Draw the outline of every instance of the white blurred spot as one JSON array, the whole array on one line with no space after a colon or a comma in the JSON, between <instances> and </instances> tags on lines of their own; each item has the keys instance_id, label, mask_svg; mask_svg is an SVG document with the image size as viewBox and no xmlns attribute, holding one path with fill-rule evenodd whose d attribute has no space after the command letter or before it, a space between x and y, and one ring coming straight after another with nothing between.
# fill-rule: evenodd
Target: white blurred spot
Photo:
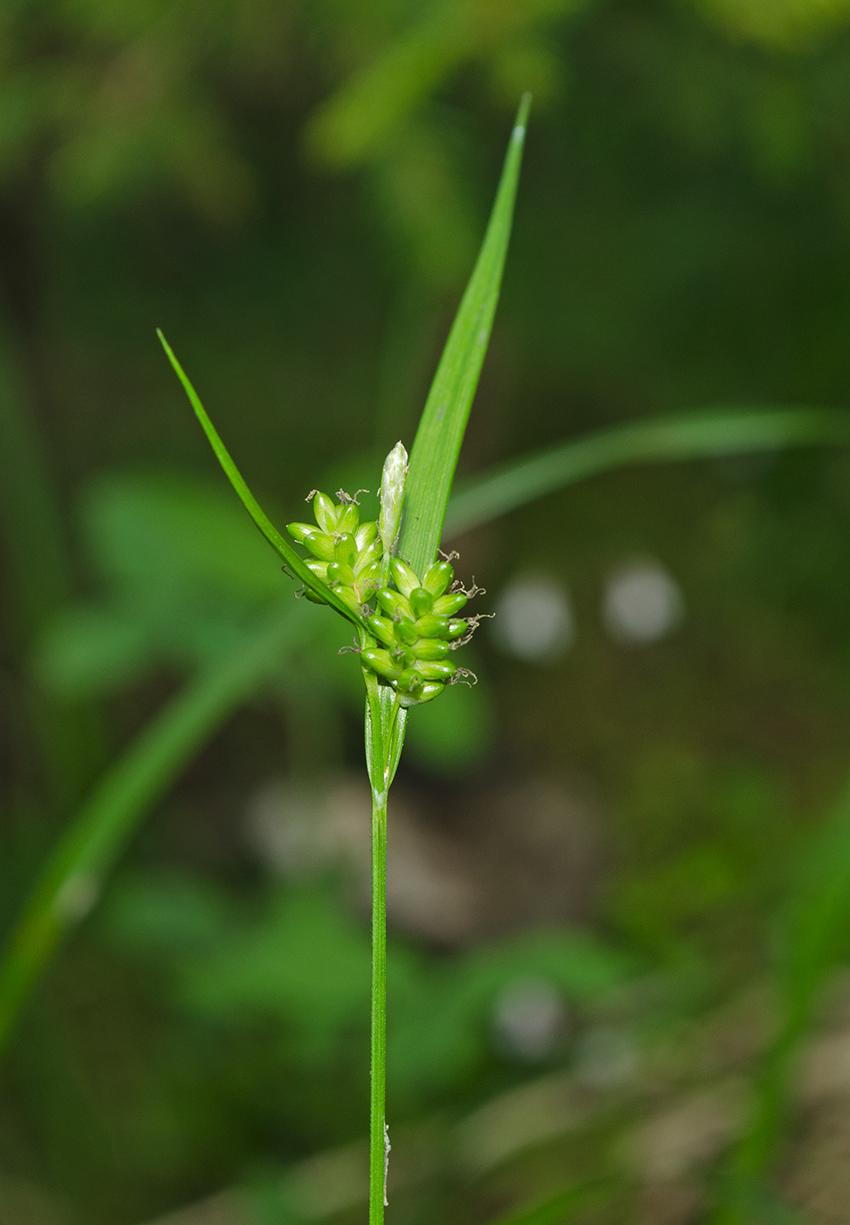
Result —
<instances>
[{"instance_id":1,"label":"white blurred spot","mask_svg":"<svg viewBox=\"0 0 850 1225\"><path fill-rule=\"evenodd\" d=\"M594 1088L611 1088L624 1084L633 1078L637 1069L637 1054L633 1038L627 1031L610 1025L601 1025L586 1032L578 1043L573 1070L577 1081Z\"/></svg>"},{"instance_id":2,"label":"white blurred spot","mask_svg":"<svg viewBox=\"0 0 850 1225\"><path fill-rule=\"evenodd\" d=\"M256 792L247 806L245 832L249 846L260 861L274 873L286 879L309 879L335 865L344 866L366 909L371 905L371 860L370 849L371 795L364 777L340 778L327 787L312 787L282 779L272 780ZM450 944L467 937L480 904L475 883L454 844L422 820L417 809L396 789L393 794L387 889L388 913L392 924L428 939Z\"/></svg>"},{"instance_id":3,"label":"white blurred spot","mask_svg":"<svg viewBox=\"0 0 850 1225\"><path fill-rule=\"evenodd\" d=\"M86 873L69 876L54 897L53 908L55 916L65 922L79 921L89 913L98 899L100 892L100 887L96 877Z\"/></svg>"},{"instance_id":4,"label":"white blurred spot","mask_svg":"<svg viewBox=\"0 0 850 1225\"><path fill-rule=\"evenodd\" d=\"M347 860L356 861L359 867L369 867L369 836L371 805L368 785L340 779L325 788L281 779L274 779L258 790L248 803L246 814L246 836L251 849L276 875L295 879L326 870L329 865Z\"/></svg>"},{"instance_id":5,"label":"white blurred spot","mask_svg":"<svg viewBox=\"0 0 850 1225\"><path fill-rule=\"evenodd\" d=\"M546 663L560 658L572 643L574 635L574 622L569 598L564 588L554 579L544 576L518 576L512 580L502 592L495 606L494 637L501 650L527 662Z\"/></svg>"},{"instance_id":6,"label":"white blurred spot","mask_svg":"<svg viewBox=\"0 0 850 1225\"><path fill-rule=\"evenodd\" d=\"M566 1030L568 1018L563 999L555 987L544 979L522 978L508 985L496 1000L493 1022L500 1044L512 1055L531 1062L544 1059L554 1051Z\"/></svg>"},{"instance_id":7,"label":"white blurred spot","mask_svg":"<svg viewBox=\"0 0 850 1225\"><path fill-rule=\"evenodd\" d=\"M615 570L609 577L603 596L602 614L605 626L612 638L620 642L630 644L647 644L660 640L677 627L684 615L684 601L678 584L658 562L648 560L628 563Z\"/></svg>"}]
</instances>

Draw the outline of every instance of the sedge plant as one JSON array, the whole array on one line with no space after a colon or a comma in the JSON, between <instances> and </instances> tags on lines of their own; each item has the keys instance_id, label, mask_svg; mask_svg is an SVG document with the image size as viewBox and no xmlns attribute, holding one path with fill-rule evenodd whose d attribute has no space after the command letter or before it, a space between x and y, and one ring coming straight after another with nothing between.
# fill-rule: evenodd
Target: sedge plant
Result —
<instances>
[{"instance_id":1,"label":"sedge plant","mask_svg":"<svg viewBox=\"0 0 850 1225\"><path fill-rule=\"evenodd\" d=\"M447 686L467 676L453 661L454 652L473 632L477 619L458 617L472 593L455 580L450 558L438 553L455 467L493 323L511 227L530 100L526 95L521 102L483 245L448 338L422 416L410 456L400 441L388 455L381 475L379 521L361 523L357 501L340 491L337 501L319 490L312 493L315 523L290 523L287 530L291 539L306 550L306 557L274 526L249 489L164 336L159 337L221 465L253 521L284 562L284 568L303 583L303 593L310 601L327 606L353 624L357 634L357 651L365 687L365 749L372 799L372 933L369 1223L383 1223L390 1144L385 1114L386 1060L386 879L388 794L400 760L409 713L415 706L438 699Z\"/></svg>"}]
</instances>

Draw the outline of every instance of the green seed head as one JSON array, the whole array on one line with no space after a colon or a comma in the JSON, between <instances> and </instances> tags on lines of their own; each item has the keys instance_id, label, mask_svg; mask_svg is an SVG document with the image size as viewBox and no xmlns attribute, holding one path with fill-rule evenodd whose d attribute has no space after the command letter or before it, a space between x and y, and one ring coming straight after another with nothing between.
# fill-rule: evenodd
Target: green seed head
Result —
<instances>
[{"instance_id":1,"label":"green seed head","mask_svg":"<svg viewBox=\"0 0 850 1225\"><path fill-rule=\"evenodd\" d=\"M386 458L383 468L380 499L381 505L379 520L379 529L384 551L388 553L392 552L398 535L404 494L404 489L408 466L408 456L403 444L399 441Z\"/></svg>"},{"instance_id":2,"label":"green seed head","mask_svg":"<svg viewBox=\"0 0 850 1225\"><path fill-rule=\"evenodd\" d=\"M289 533L313 555L304 561L314 576L335 589L338 598L359 615L365 614L377 645L361 650L361 663L394 689L400 705L407 707L434 700L458 672L448 658L453 642L467 633L470 623L453 615L465 606L468 596L462 591L449 591L455 572L448 561L438 561L428 568L423 580L400 558L390 556L398 535L407 469L407 453L400 442L387 457L382 475L380 521L359 523L359 508L342 494L339 505L322 492L316 492L313 505L318 527L303 523L288 524ZM397 590L379 584L388 562L392 580ZM373 613L365 604L375 596L381 613ZM321 603L321 597L308 590L307 597Z\"/></svg>"}]
</instances>

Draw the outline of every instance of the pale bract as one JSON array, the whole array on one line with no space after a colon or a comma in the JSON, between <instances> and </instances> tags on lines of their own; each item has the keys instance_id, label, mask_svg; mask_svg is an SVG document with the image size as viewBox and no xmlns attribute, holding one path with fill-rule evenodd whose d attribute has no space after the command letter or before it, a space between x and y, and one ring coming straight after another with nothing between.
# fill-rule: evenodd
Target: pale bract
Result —
<instances>
[{"instance_id":1,"label":"pale bract","mask_svg":"<svg viewBox=\"0 0 850 1225\"><path fill-rule=\"evenodd\" d=\"M408 453L400 440L387 456L383 467L380 497L379 531L385 555L391 555L398 536L404 495L404 490L408 467Z\"/></svg>"}]
</instances>

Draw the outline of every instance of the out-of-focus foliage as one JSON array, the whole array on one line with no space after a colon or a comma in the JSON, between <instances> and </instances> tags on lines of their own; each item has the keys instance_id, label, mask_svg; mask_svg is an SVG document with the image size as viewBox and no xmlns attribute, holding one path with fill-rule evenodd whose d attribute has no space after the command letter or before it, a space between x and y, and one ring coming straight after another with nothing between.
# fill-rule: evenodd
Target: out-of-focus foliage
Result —
<instances>
[{"instance_id":1,"label":"out-of-focus foliage","mask_svg":"<svg viewBox=\"0 0 850 1225\"><path fill-rule=\"evenodd\" d=\"M312 1113L308 1097L314 1089L321 1098L341 1093L341 1077L349 1078L351 1066L364 1068L354 1054L368 1038L369 938L365 923L353 919L326 888L296 887L266 898L261 913L249 917L228 911L225 900L201 897L191 881L139 880L124 885L105 917L110 938L168 966L177 1002L192 1016L218 1027L222 1034L241 1031L265 1034L279 1059L302 1081L305 1100L289 1106L296 1128L299 1112ZM554 930L524 935L442 962L398 943L390 955L390 1009L394 1018L389 1057L390 1092L399 1119L465 1089L486 1062L507 1057L494 1022L499 995L512 984L543 980L561 994L566 1006L587 1005L622 985L630 969L623 957L584 937ZM338 1106L352 1124L356 1121L363 1084L360 1074L351 1087L351 1101Z\"/></svg>"},{"instance_id":2,"label":"out-of-focus foliage","mask_svg":"<svg viewBox=\"0 0 850 1225\"><path fill-rule=\"evenodd\" d=\"M702 0L703 11L716 19L720 27L731 34L772 49L792 49L805 48L850 23L850 9L845 0L778 0L774 3L767 0L744 0L740 3L731 3L727 0Z\"/></svg>"},{"instance_id":3,"label":"out-of-focus foliage","mask_svg":"<svg viewBox=\"0 0 850 1225\"><path fill-rule=\"evenodd\" d=\"M246 631L248 616L281 595L279 572L270 564L266 547L241 510L223 492L175 478L104 480L90 490L83 511L83 529L93 565L109 591L109 602L72 609L52 626L42 642L39 666L47 685L69 696L113 691L164 663L197 664L213 658Z\"/></svg>"},{"instance_id":4,"label":"out-of-focus foliage","mask_svg":"<svg viewBox=\"0 0 850 1225\"><path fill-rule=\"evenodd\" d=\"M589 429L709 404L845 404L850 373L850 9L840 0L464 0L458 3L363 2L9 0L0 13L1 504L6 536L2 662L3 912L8 920L71 811L179 684L193 684L216 650L245 641L289 585L216 476L153 337L160 324L177 346L246 477L285 522L314 486L357 489L415 418L483 225L519 92L536 93L520 205L493 344L462 459L467 474ZM478 636L479 688L420 715L402 784L422 797L424 834L399 820L396 852L417 905L462 929L463 900L490 889L502 936L435 949L433 936L396 938L398 1128L392 1160L428 1153L392 1201L401 1222L560 1221L589 1178L606 1188L575 1210L618 1223L710 1212L725 1149L740 1135L739 1174L778 1138L759 1124L804 1019L817 1018L817 978L841 957L841 846L827 850L832 892L801 886L785 926L772 920L850 759L849 463L834 451L619 473L545 499L461 540L460 572L485 584L489 608L518 573L538 575L570 600L572 644L560 657L528 663ZM282 772L305 781L360 763L358 679L341 639L299 652L190 766L129 853L133 862L59 960L7 1057L0 1120L0 1216L138 1224L205 1199L233 1183L285 1221L280 1172L291 1204L319 1203L317 1185L355 1188L338 1213L358 1213L356 1159L315 1151L361 1137L366 1078L362 904L341 881L273 882L246 844L244 814L261 783ZM837 1085L846 1026L836 1005L789 1102L797 1122L772 1188L757 1190L765 1216L783 1196L817 1221L846 1219L846 1090ZM637 567L667 576L680 596L680 617L655 639L613 637L602 610L618 576ZM563 858L594 878L571 914L605 940L528 933L529 894L541 910L552 901L525 865ZM492 1018L551 1017L552 983L567 1003L562 1040L538 1064L510 1055ZM598 964L642 967L639 979L575 999L565 968L582 948ZM574 803L548 808L526 781L554 775ZM759 1079L757 1061L778 1018L781 1036ZM773 1004L758 986L777 964L780 989Z\"/></svg>"}]
</instances>

